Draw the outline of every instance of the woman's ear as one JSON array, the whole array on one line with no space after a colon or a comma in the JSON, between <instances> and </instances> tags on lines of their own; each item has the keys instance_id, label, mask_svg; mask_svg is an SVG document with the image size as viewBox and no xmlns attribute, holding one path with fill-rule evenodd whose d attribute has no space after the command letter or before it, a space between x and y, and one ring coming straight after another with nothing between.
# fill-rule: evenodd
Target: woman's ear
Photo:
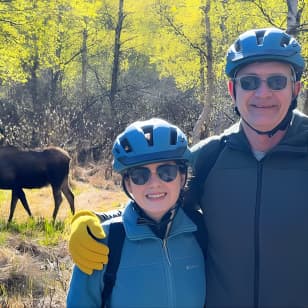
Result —
<instances>
[{"instance_id":1,"label":"woman's ear","mask_svg":"<svg viewBox=\"0 0 308 308\"><path fill-rule=\"evenodd\" d=\"M228 80L228 92L231 97L234 102L235 100L235 85L234 81L230 80Z\"/></svg>"},{"instance_id":2,"label":"woman's ear","mask_svg":"<svg viewBox=\"0 0 308 308\"><path fill-rule=\"evenodd\" d=\"M130 195L132 192L131 184L129 178L127 177L123 179L123 185L126 187L124 187Z\"/></svg>"},{"instance_id":3,"label":"woman's ear","mask_svg":"<svg viewBox=\"0 0 308 308\"><path fill-rule=\"evenodd\" d=\"M184 187L186 183L187 177L186 173L180 173L181 184L181 188L185 188Z\"/></svg>"}]
</instances>

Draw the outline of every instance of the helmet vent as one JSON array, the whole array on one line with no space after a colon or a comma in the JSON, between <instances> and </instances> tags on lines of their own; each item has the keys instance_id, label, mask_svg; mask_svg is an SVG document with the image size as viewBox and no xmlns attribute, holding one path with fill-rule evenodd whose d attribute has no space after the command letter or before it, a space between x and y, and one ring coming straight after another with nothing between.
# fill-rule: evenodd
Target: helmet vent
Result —
<instances>
[{"instance_id":1,"label":"helmet vent","mask_svg":"<svg viewBox=\"0 0 308 308\"><path fill-rule=\"evenodd\" d=\"M300 80L305 67L305 63L303 55L301 53L301 47L297 40L284 31L278 28L266 28L260 29L249 30L239 36L230 47L226 55L226 62L225 71L228 77L233 78L238 70L251 63L257 62L274 61L282 62L290 64L294 69L296 73L296 79Z\"/></svg>"},{"instance_id":2,"label":"helmet vent","mask_svg":"<svg viewBox=\"0 0 308 308\"><path fill-rule=\"evenodd\" d=\"M239 39L235 41L234 46L236 52L239 52L241 49L240 40Z\"/></svg>"},{"instance_id":3,"label":"helmet vent","mask_svg":"<svg viewBox=\"0 0 308 308\"><path fill-rule=\"evenodd\" d=\"M259 31L256 31L256 35L257 45L261 45L263 44L265 31L263 30Z\"/></svg>"},{"instance_id":4,"label":"helmet vent","mask_svg":"<svg viewBox=\"0 0 308 308\"><path fill-rule=\"evenodd\" d=\"M171 127L170 130L170 144L172 145L176 145L177 141L177 132L175 128L173 127Z\"/></svg>"},{"instance_id":5,"label":"helmet vent","mask_svg":"<svg viewBox=\"0 0 308 308\"><path fill-rule=\"evenodd\" d=\"M178 127L160 118L153 118L145 121L137 121L129 125L121 134L117 136L112 149L113 158L113 167L115 171L121 173L122 175L130 168L147 164L156 163L162 161L180 161L186 164L191 160L191 152L189 148L186 136Z\"/></svg>"},{"instance_id":6,"label":"helmet vent","mask_svg":"<svg viewBox=\"0 0 308 308\"><path fill-rule=\"evenodd\" d=\"M152 125L150 126L146 126L142 127L142 129L144 133L145 138L149 146L153 146L153 127Z\"/></svg>"},{"instance_id":7,"label":"helmet vent","mask_svg":"<svg viewBox=\"0 0 308 308\"><path fill-rule=\"evenodd\" d=\"M128 140L126 138L122 140L121 141L121 146L123 147L124 151L128 153L131 152L132 152L132 148Z\"/></svg>"},{"instance_id":8,"label":"helmet vent","mask_svg":"<svg viewBox=\"0 0 308 308\"><path fill-rule=\"evenodd\" d=\"M290 41L291 38L288 36L284 35L281 39L280 45L283 47L287 47L289 45Z\"/></svg>"}]
</instances>

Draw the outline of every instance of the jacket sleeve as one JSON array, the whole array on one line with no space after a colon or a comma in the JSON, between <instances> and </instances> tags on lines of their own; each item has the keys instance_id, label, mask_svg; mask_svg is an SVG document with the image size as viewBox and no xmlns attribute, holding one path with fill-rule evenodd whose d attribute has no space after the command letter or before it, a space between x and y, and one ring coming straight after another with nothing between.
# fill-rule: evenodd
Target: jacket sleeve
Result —
<instances>
[{"instance_id":1,"label":"jacket sleeve","mask_svg":"<svg viewBox=\"0 0 308 308\"><path fill-rule=\"evenodd\" d=\"M73 271L72 277L70 283L69 291L67 297L67 308L88 307L101 307L101 295L103 288L103 281L102 279L103 275L103 271L99 271L95 270L92 275L88 275L84 273L76 266L74 266Z\"/></svg>"},{"instance_id":2,"label":"jacket sleeve","mask_svg":"<svg viewBox=\"0 0 308 308\"><path fill-rule=\"evenodd\" d=\"M218 136L214 136L201 141L199 143L192 147L192 166L193 170L192 175L187 182L187 186L184 197L184 208L193 209L200 209L200 203L203 192L203 186L205 182L207 177L215 163L219 155L223 148L224 144Z\"/></svg>"}]
</instances>

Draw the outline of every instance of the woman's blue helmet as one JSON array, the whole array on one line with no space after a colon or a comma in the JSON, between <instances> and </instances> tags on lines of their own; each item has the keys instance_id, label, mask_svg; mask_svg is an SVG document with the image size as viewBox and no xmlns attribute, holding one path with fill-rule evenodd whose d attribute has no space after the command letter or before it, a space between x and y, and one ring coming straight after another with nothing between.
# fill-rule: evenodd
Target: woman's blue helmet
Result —
<instances>
[{"instance_id":1,"label":"woman's blue helmet","mask_svg":"<svg viewBox=\"0 0 308 308\"><path fill-rule=\"evenodd\" d=\"M157 118L153 118L145 121L137 121L128 126L115 140L112 151L114 157L113 164L114 170L120 173L132 167L157 162L173 160L188 163L190 159L191 154L185 134L176 126L173 125L164 120Z\"/></svg>"},{"instance_id":2,"label":"woman's blue helmet","mask_svg":"<svg viewBox=\"0 0 308 308\"><path fill-rule=\"evenodd\" d=\"M301 54L301 47L297 40L282 30L275 28L267 28L263 29L258 29L250 30L240 35L238 39L231 45L227 53L226 66L225 70L227 75L231 78L235 77L238 70L245 65L259 61L279 61L289 63L294 69L296 76L296 80L300 80L305 65L304 60Z\"/></svg>"}]
</instances>

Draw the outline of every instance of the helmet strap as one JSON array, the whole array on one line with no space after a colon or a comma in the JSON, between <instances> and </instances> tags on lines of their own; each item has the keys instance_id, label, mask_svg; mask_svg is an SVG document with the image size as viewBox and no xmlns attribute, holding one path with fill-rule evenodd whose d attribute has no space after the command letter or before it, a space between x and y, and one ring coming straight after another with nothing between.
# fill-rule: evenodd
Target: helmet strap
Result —
<instances>
[{"instance_id":1,"label":"helmet strap","mask_svg":"<svg viewBox=\"0 0 308 308\"><path fill-rule=\"evenodd\" d=\"M125 180L127 179L127 175L125 174L123 174L122 177L121 181L121 185L125 193L131 200L135 201L132 196L128 191L126 187L126 185Z\"/></svg>"},{"instance_id":2,"label":"helmet strap","mask_svg":"<svg viewBox=\"0 0 308 308\"><path fill-rule=\"evenodd\" d=\"M261 131L257 129L248 123L245 119L240 113L236 105L235 107L235 111L240 117L246 125L258 134L261 135L268 135L268 137L272 137L276 132L280 130L282 131L286 130L292 119L292 111L296 108L297 104L297 97L296 97L294 98L293 98L289 108L285 116L282 120L277 126L272 129L268 131Z\"/></svg>"},{"instance_id":3,"label":"helmet strap","mask_svg":"<svg viewBox=\"0 0 308 308\"><path fill-rule=\"evenodd\" d=\"M243 116L240 113L236 105L234 108L235 112L243 121L246 125L258 134L263 135L268 135L268 137L272 137L278 130L285 131L292 119L292 112L297 106L297 96L293 96L291 103L287 112L285 116L279 124L271 130L267 131L261 131L255 128L247 122ZM235 83L233 83L233 89L234 101L236 101L236 94ZM294 70L292 66L291 69L294 74ZM294 90L294 81L293 83L293 92ZM236 75L237 74L233 75L236 76Z\"/></svg>"}]
</instances>

